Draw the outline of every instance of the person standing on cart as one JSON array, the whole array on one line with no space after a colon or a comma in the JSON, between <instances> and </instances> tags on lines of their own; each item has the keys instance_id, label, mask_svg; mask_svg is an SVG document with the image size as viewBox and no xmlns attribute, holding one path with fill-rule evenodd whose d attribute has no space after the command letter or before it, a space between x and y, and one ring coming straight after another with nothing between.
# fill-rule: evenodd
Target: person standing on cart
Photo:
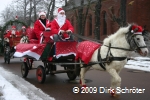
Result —
<instances>
[{"instance_id":1,"label":"person standing on cart","mask_svg":"<svg viewBox=\"0 0 150 100\"><path fill-rule=\"evenodd\" d=\"M38 40L38 43L42 43L43 35L43 31L46 31L51 29L47 27L50 23L50 22L46 17L46 13L44 12L40 12L39 15L39 19L35 21L37 22L34 23L34 33L35 33Z\"/></svg>"},{"instance_id":2,"label":"person standing on cart","mask_svg":"<svg viewBox=\"0 0 150 100\"><path fill-rule=\"evenodd\" d=\"M51 23L51 32L54 36L56 34L61 36L61 39L65 41L66 40L71 38L71 35L67 33L73 33L74 31L74 29L69 20L66 19L65 11L61 8L58 8L58 13L56 17Z\"/></svg>"}]
</instances>

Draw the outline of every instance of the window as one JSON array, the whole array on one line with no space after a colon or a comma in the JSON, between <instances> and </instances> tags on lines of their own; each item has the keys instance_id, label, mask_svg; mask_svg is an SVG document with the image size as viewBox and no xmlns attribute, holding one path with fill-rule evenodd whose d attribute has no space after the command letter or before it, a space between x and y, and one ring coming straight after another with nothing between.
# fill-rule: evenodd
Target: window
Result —
<instances>
[{"instance_id":1,"label":"window","mask_svg":"<svg viewBox=\"0 0 150 100\"><path fill-rule=\"evenodd\" d=\"M106 35L107 33L107 15L105 10L103 13L103 34Z\"/></svg>"},{"instance_id":2,"label":"window","mask_svg":"<svg viewBox=\"0 0 150 100\"><path fill-rule=\"evenodd\" d=\"M71 24L74 25L74 20L72 16L71 20Z\"/></svg>"},{"instance_id":3,"label":"window","mask_svg":"<svg viewBox=\"0 0 150 100\"><path fill-rule=\"evenodd\" d=\"M92 15L89 15L88 19L89 17L89 29L88 27L89 31L89 36L92 36Z\"/></svg>"}]
</instances>

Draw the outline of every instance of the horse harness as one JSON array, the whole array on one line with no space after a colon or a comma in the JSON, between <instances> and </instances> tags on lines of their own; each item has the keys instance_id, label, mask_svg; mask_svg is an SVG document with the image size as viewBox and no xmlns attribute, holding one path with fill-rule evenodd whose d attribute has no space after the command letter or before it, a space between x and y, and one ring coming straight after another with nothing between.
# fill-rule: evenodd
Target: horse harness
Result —
<instances>
[{"instance_id":1,"label":"horse harness","mask_svg":"<svg viewBox=\"0 0 150 100\"><path fill-rule=\"evenodd\" d=\"M87 64L82 64L84 65L80 68L89 66L93 65L98 64L105 70L106 70L105 65L105 63L109 64L113 61L121 61L127 59L127 57L114 57L111 52L110 50L111 48L116 49L118 49L128 51L132 51L142 48L147 48L147 46L142 46L141 48L138 44L133 38L135 35L143 35L141 34L133 34L133 32L131 36L130 34L130 30L129 32L127 32L125 36L126 38L126 40L130 46L130 49L117 47L112 47L110 42L109 45L110 46L104 45L104 46L108 47L108 49L107 53L106 58L102 59L100 53L100 48L98 49L98 53L97 58L98 62L91 63ZM74 36L81 38L82 39L88 40L92 40L85 37L79 35L75 36L77 35ZM133 48L131 45L132 39L133 41L133 42L137 48ZM94 40L92 41L96 41L102 43L101 41ZM135 29L134 31L135 33L137 29Z\"/></svg>"},{"instance_id":2,"label":"horse harness","mask_svg":"<svg viewBox=\"0 0 150 100\"><path fill-rule=\"evenodd\" d=\"M126 39L129 45L130 45L130 49L123 48L117 47L112 47L110 42L109 45L110 46L104 45L104 46L108 47L108 49L107 53L106 58L102 59L100 53L100 48L98 49L98 53L97 57L98 61L102 62L98 64L104 69L105 70L106 70L105 65L106 64L102 61L104 61L108 64L109 64L113 61L121 61L126 59L128 57L114 57L111 52L110 50L111 48L116 49L118 49L128 51L133 51L140 48L146 48L148 46L142 46L140 47L138 44L133 38L135 35L136 34L131 35L131 38L129 39L127 39L127 35L129 34L126 34ZM133 40L134 43L137 48L132 49L130 42L131 43L130 41Z\"/></svg>"},{"instance_id":3,"label":"horse harness","mask_svg":"<svg viewBox=\"0 0 150 100\"><path fill-rule=\"evenodd\" d=\"M102 62L98 64L104 69L105 70L106 70L104 61L108 64L109 64L113 61L121 61L126 59L128 57L114 57L111 52L110 49L112 48L117 49L128 50L130 49L121 48L115 47L111 47L111 44L108 45L110 46L104 45L109 48L108 49L107 53L106 58L102 59L100 53L100 48L98 49L98 53L97 58L99 62Z\"/></svg>"},{"instance_id":4,"label":"horse harness","mask_svg":"<svg viewBox=\"0 0 150 100\"><path fill-rule=\"evenodd\" d=\"M83 64L83 67L90 66L91 65L98 64L105 70L106 70L105 65L105 63L109 64L113 61L122 61L128 58L126 57L114 57L112 54L110 49L113 48L114 49L118 49L128 51L133 51L140 48L145 48L148 46L144 46L140 47L138 44L133 38L135 35L136 34L131 35L129 39L127 38L128 36L127 37L128 33L126 36L126 39L129 45L130 45L130 49L117 47L112 47L110 42L109 45L110 46L104 45L104 46L108 47L108 49L107 53L106 58L102 59L100 53L100 47L98 50L98 55L97 56L98 62L93 63L89 64ZM134 43L137 48L134 48L134 50L131 46L131 41L132 39Z\"/></svg>"}]
</instances>

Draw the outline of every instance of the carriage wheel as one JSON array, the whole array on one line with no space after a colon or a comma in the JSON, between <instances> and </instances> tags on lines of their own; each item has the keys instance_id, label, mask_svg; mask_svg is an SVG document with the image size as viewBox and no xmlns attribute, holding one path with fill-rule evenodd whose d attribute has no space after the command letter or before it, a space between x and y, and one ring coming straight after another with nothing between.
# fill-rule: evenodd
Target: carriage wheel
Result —
<instances>
[{"instance_id":1,"label":"carriage wheel","mask_svg":"<svg viewBox=\"0 0 150 100\"><path fill-rule=\"evenodd\" d=\"M7 58L7 64L10 64L10 53L8 51Z\"/></svg>"},{"instance_id":2,"label":"carriage wheel","mask_svg":"<svg viewBox=\"0 0 150 100\"><path fill-rule=\"evenodd\" d=\"M46 78L46 74L43 66L41 65L39 65L36 71L36 76L39 83L44 83Z\"/></svg>"},{"instance_id":3,"label":"carriage wheel","mask_svg":"<svg viewBox=\"0 0 150 100\"><path fill-rule=\"evenodd\" d=\"M50 68L48 63L44 63L44 67L45 69L46 75L49 74Z\"/></svg>"},{"instance_id":4,"label":"carriage wheel","mask_svg":"<svg viewBox=\"0 0 150 100\"><path fill-rule=\"evenodd\" d=\"M6 57L6 52L4 52L4 60L5 64L7 60Z\"/></svg>"},{"instance_id":5,"label":"carriage wheel","mask_svg":"<svg viewBox=\"0 0 150 100\"><path fill-rule=\"evenodd\" d=\"M5 63L10 64L10 53L8 52L6 52L4 56L4 59Z\"/></svg>"},{"instance_id":6,"label":"carriage wheel","mask_svg":"<svg viewBox=\"0 0 150 100\"><path fill-rule=\"evenodd\" d=\"M27 77L28 73L29 72L28 67L26 62L23 62L22 66L21 64L21 69L22 77L25 78Z\"/></svg>"},{"instance_id":7,"label":"carriage wheel","mask_svg":"<svg viewBox=\"0 0 150 100\"><path fill-rule=\"evenodd\" d=\"M50 74L53 75L55 74L51 72L53 71L56 71L56 65L51 65L50 70Z\"/></svg>"},{"instance_id":8,"label":"carriage wheel","mask_svg":"<svg viewBox=\"0 0 150 100\"><path fill-rule=\"evenodd\" d=\"M68 71L67 74L68 78L71 80L75 80L77 76L76 71ZM76 65L66 65L64 68L65 70L75 70L76 69Z\"/></svg>"},{"instance_id":9,"label":"carriage wheel","mask_svg":"<svg viewBox=\"0 0 150 100\"><path fill-rule=\"evenodd\" d=\"M10 64L10 58L7 59L7 64Z\"/></svg>"},{"instance_id":10,"label":"carriage wheel","mask_svg":"<svg viewBox=\"0 0 150 100\"><path fill-rule=\"evenodd\" d=\"M6 46L4 52L5 50L4 55L4 62L9 64L10 62L10 47L8 46Z\"/></svg>"}]
</instances>

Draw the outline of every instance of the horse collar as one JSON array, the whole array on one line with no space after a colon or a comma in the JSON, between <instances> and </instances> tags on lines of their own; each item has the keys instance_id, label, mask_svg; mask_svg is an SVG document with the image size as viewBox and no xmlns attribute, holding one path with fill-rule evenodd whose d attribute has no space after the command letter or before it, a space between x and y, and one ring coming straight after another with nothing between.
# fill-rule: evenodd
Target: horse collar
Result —
<instances>
[{"instance_id":1,"label":"horse collar","mask_svg":"<svg viewBox=\"0 0 150 100\"><path fill-rule=\"evenodd\" d=\"M111 47L111 43L110 42L109 46L106 45L104 46L108 47L107 56L106 54L106 58L102 59L101 58L100 54L100 50L98 50L98 60L101 61L106 61L107 63L108 64L109 64L113 61L121 61L126 59L128 57L114 57L111 52L110 50L111 48L116 49L118 49L130 51L130 49L121 48L117 47Z\"/></svg>"},{"instance_id":2,"label":"horse collar","mask_svg":"<svg viewBox=\"0 0 150 100\"><path fill-rule=\"evenodd\" d=\"M100 53L100 49L99 47L98 52L97 58L99 62L102 62L98 64L101 66L104 70L106 70L105 65L102 61L102 59Z\"/></svg>"}]
</instances>

